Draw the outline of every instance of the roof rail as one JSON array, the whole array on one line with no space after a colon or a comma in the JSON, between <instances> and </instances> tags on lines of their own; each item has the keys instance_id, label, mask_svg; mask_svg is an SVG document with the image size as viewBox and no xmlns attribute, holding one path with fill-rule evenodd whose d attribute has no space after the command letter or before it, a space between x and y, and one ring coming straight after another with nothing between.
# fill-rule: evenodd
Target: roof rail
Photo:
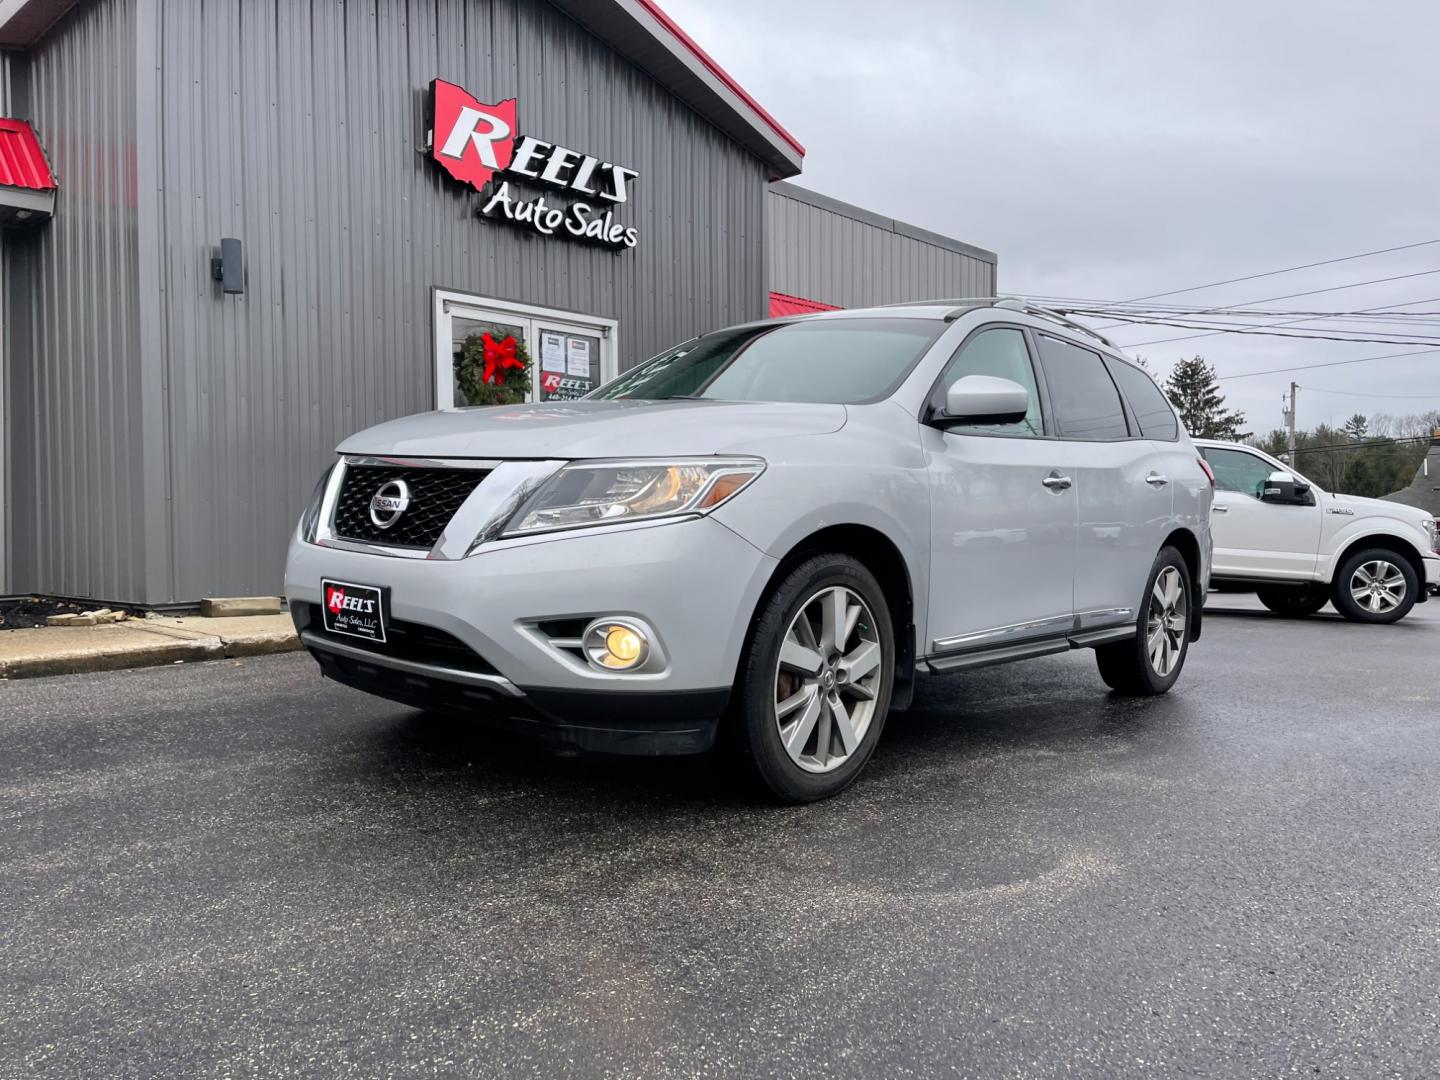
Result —
<instances>
[{"instance_id":1,"label":"roof rail","mask_svg":"<svg viewBox=\"0 0 1440 1080\"><path fill-rule=\"evenodd\" d=\"M1120 346L1106 336L1091 328L1074 321L1054 309L1033 303L1023 297L1009 296L988 296L930 299L899 302L880 306L887 307L954 305L954 309L946 313L945 321L949 322L978 307L985 306L1017 311L1047 319L1098 340L1117 352L1123 352Z\"/></svg>"},{"instance_id":2,"label":"roof rail","mask_svg":"<svg viewBox=\"0 0 1440 1080\"><path fill-rule=\"evenodd\" d=\"M882 308L895 307L938 306L953 305L990 306L994 304L997 298L993 295L986 296L941 298L930 298L914 300L908 300L873 306Z\"/></svg>"},{"instance_id":3,"label":"roof rail","mask_svg":"<svg viewBox=\"0 0 1440 1080\"><path fill-rule=\"evenodd\" d=\"M996 301L994 307L1019 311L1053 321L1098 340L1117 352L1122 352L1121 347L1106 336L1091 328L1076 322L1056 310L1040 305L1035 304L1021 297L1006 297Z\"/></svg>"}]
</instances>

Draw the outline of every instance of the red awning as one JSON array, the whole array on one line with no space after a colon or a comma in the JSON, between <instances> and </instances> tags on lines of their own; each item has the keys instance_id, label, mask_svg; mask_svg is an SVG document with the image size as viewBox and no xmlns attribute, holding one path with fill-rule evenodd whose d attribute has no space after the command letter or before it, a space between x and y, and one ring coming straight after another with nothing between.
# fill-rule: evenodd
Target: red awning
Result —
<instances>
[{"instance_id":1,"label":"red awning","mask_svg":"<svg viewBox=\"0 0 1440 1080\"><path fill-rule=\"evenodd\" d=\"M54 212L57 183L33 128L25 121L0 117L0 226L31 225L48 220Z\"/></svg>"},{"instance_id":2,"label":"red awning","mask_svg":"<svg viewBox=\"0 0 1440 1080\"><path fill-rule=\"evenodd\" d=\"M777 292L770 292L770 317L778 317L808 314L841 309L837 306Z\"/></svg>"},{"instance_id":3,"label":"red awning","mask_svg":"<svg viewBox=\"0 0 1440 1080\"><path fill-rule=\"evenodd\" d=\"M0 118L0 185L39 191L53 191L57 186L38 139L31 125L21 120Z\"/></svg>"}]
</instances>

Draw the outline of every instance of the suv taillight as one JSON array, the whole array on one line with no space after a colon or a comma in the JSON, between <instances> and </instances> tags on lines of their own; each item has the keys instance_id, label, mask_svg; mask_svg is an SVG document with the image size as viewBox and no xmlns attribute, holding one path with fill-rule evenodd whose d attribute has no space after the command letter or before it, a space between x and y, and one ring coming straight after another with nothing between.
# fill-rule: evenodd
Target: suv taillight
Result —
<instances>
[{"instance_id":1,"label":"suv taillight","mask_svg":"<svg viewBox=\"0 0 1440 1080\"><path fill-rule=\"evenodd\" d=\"M1198 457L1197 461L1207 477L1210 485L1213 489L1216 485L1216 480L1213 471L1206 460L1202 457Z\"/></svg>"}]
</instances>

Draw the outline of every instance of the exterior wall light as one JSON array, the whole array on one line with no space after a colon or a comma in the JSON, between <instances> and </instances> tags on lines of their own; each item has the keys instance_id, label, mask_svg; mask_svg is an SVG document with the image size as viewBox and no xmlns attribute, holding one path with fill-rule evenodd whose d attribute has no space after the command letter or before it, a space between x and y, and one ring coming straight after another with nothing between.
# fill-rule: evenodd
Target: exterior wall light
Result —
<instances>
[{"instance_id":1,"label":"exterior wall light","mask_svg":"<svg viewBox=\"0 0 1440 1080\"><path fill-rule=\"evenodd\" d=\"M245 276L241 241L236 238L222 238L220 242L219 254L212 256L211 263L212 278L221 283L223 294L243 294L245 290Z\"/></svg>"}]
</instances>

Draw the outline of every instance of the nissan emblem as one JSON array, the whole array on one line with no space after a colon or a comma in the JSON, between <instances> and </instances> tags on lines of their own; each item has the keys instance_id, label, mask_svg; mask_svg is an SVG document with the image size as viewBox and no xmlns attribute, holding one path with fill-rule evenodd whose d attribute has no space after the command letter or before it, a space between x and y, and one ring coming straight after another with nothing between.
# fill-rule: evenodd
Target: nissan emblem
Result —
<instances>
[{"instance_id":1,"label":"nissan emblem","mask_svg":"<svg viewBox=\"0 0 1440 1080\"><path fill-rule=\"evenodd\" d=\"M391 480L382 485L377 491L370 502L370 519L376 527L382 530L392 527L409 506L410 494L407 484L401 480Z\"/></svg>"}]
</instances>

